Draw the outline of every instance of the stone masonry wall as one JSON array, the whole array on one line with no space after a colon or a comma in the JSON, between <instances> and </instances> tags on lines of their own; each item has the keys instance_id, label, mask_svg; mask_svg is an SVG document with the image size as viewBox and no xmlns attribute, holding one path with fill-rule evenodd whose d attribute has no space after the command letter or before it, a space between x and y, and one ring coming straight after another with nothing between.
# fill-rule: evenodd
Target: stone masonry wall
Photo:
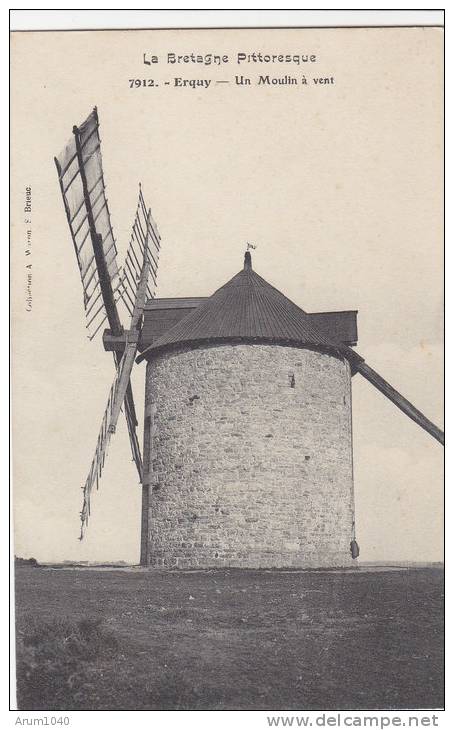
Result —
<instances>
[{"instance_id":1,"label":"stone masonry wall","mask_svg":"<svg viewBox=\"0 0 454 730\"><path fill-rule=\"evenodd\" d=\"M148 470L149 498L144 516L147 532L142 548L144 564L166 567L326 567L351 565L350 544L354 511L351 433L351 375L348 363L329 355L305 349L273 345L249 344L221 344L159 353L147 366L145 407L150 431L145 440L151 452L144 455Z\"/></svg>"}]
</instances>

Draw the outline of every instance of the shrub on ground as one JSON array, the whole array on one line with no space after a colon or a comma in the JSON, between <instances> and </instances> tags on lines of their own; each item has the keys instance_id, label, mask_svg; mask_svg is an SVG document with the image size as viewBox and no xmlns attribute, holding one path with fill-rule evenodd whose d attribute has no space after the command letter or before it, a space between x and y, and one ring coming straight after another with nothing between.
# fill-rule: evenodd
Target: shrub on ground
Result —
<instances>
[{"instance_id":1,"label":"shrub on ground","mask_svg":"<svg viewBox=\"0 0 454 730\"><path fill-rule=\"evenodd\" d=\"M111 662L118 650L118 642L114 635L97 619L86 618L76 622L62 619L51 623L30 618L17 629L17 685L18 705L21 710L85 709L87 697L93 694L102 679L104 664Z\"/></svg>"}]
</instances>

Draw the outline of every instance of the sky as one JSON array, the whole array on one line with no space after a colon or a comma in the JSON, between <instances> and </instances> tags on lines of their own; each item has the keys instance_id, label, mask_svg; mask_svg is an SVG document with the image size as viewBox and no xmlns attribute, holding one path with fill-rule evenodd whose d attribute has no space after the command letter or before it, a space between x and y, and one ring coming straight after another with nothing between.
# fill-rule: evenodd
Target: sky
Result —
<instances>
[{"instance_id":1,"label":"sky","mask_svg":"<svg viewBox=\"0 0 454 730\"><path fill-rule=\"evenodd\" d=\"M442 31L428 28L332 29L15 33L12 40L12 207L13 445L16 554L41 560L139 560L140 491L123 421L113 439L100 489L93 499L92 519L83 543L78 540L82 492L115 368L100 339L87 341L80 282L53 161L71 135L72 128L98 106L105 179L120 261L125 256L140 182L162 234L157 296L208 296L241 269L246 241L253 242L254 270L307 311L358 310L359 352L381 375L440 427L443 419L443 229ZM443 449L359 375L353 378L354 469L357 536L363 560L442 560L443 500ZM318 59L309 66L236 64L236 53L314 54ZM185 54L228 54L230 61L222 66L166 63L166 53ZM32 254L26 257L25 187L32 187ZM142 414L145 364L134 367L133 386L138 414ZM297 84L256 84L260 75L297 78ZM26 312L26 265L32 263L32 310ZM175 79L212 80L209 88L176 86ZM130 87L130 79L152 78L159 86ZM235 85L236 74L251 77L251 86ZM160 58L153 66L143 64L143 53ZM311 79L333 77L334 84L318 85Z\"/></svg>"}]
</instances>

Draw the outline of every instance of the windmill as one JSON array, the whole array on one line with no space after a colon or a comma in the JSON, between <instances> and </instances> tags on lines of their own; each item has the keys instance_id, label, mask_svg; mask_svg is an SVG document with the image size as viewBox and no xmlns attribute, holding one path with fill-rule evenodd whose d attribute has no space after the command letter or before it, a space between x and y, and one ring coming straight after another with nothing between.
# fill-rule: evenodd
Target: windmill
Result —
<instances>
[{"instance_id":1,"label":"windmill","mask_svg":"<svg viewBox=\"0 0 454 730\"><path fill-rule=\"evenodd\" d=\"M73 127L73 138L55 162L68 221L81 275L89 336L92 340L106 321L109 325L103 336L104 348L113 353L116 371L84 490L81 538L89 519L91 491L100 478L110 441L122 407L126 417L132 453L142 485L141 565L192 567L229 566L260 567L346 565L357 556L354 514L351 416L351 377L358 373L440 443L444 443L444 433L364 361L352 347L357 344L356 311L307 313L254 272L248 243L243 269L210 297L155 299L148 279L156 286L160 236L140 191L126 262L119 268L105 190L101 159L98 118L96 108L80 127ZM136 432L137 424L130 378L134 362L147 360L143 463ZM122 299L131 319L127 330L121 325L117 305Z\"/></svg>"}]
</instances>

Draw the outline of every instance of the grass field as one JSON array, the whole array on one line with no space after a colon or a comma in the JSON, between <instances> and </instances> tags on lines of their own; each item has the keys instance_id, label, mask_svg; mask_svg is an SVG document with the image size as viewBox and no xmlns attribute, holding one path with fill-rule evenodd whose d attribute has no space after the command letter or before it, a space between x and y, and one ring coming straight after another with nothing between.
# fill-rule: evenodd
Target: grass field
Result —
<instances>
[{"instance_id":1,"label":"grass field","mask_svg":"<svg viewBox=\"0 0 454 730\"><path fill-rule=\"evenodd\" d=\"M101 709L114 710L198 709L265 710L442 708L443 704L443 571L435 568L377 571L373 570L302 572L220 570L188 572L161 572L134 570L54 569L23 567L16 570L17 671L19 708L39 710Z\"/></svg>"}]
</instances>

